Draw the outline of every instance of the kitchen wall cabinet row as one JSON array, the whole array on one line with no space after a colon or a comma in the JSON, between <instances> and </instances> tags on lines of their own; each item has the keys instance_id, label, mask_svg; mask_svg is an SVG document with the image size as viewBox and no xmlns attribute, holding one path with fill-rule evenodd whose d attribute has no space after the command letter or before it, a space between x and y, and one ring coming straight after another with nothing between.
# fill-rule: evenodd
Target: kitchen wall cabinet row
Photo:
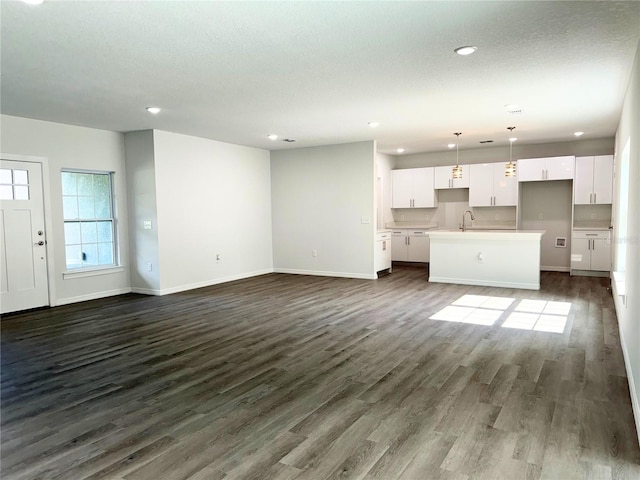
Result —
<instances>
[{"instance_id":1,"label":"kitchen wall cabinet row","mask_svg":"<svg viewBox=\"0 0 640 480\"><path fill-rule=\"evenodd\" d=\"M506 162L466 165L462 165L462 178L454 179L452 175L453 165L445 166L392 170L392 208L432 208L437 206L436 189L469 188L469 203L470 207L491 206L516 206L518 202L518 183L532 181L574 180L574 203L579 205L588 204L612 204L613 168L613 155L597 156L579 157L569 156L523 159L517 161L517 177L504 177Z\"/></svg>"}]
</instances>

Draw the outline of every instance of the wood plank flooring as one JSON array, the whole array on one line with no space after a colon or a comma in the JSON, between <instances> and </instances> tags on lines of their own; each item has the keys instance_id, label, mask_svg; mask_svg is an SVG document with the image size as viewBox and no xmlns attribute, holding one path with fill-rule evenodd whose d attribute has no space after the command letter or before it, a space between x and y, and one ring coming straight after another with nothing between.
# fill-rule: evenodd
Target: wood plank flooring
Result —
<instances>
[{"instance_id":1,"label":"wood plank flooring","mask_svg":"<svg viewBox=\"0 0 640 480\"><path fill-rule=\"evenodd\" d=\"M561 273L542 273L540 292L427 283L426 269L404 265L377 281L273 274L163 297L128 295L6 316L2 319L1 438L1 475L4 480L67 479L167 480L176 479L378 479L389 480L456 479L640 479L640 455L608 279L574 277ZM522 299L571 302L571 308L562 334L502 327ZM515 298L492 326L429 319L436 313L465 294Z\"/></svg>"}]
</instances>

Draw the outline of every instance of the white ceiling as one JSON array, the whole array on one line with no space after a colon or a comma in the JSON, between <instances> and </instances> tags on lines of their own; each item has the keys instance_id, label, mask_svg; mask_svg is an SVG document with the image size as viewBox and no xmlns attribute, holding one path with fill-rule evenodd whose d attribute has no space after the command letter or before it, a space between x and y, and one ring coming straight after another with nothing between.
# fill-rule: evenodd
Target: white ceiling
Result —
<instances>
[{"instance_id":1,"label":"white ceiling","mask_svg":"<svg viewBox=\"0 0 640 480\"><path fill-rule=\"evenodd\" d=\"M1 1L1 113L123 132L153 128L268 149L322 145L376 139L380 152L393 153L401 146L409 153L444 150L454 139L453 132L461 130L460 149L476 147L481 140L492 139L495 145L507 144L507 126L515 125L520 142L531 143L574 140L573 131L584 130L586 139L614 136L640 32L640 1L463 2L190 2L186 1L102 2L49 0L36 7L16 1ZM453 53L454 47L476 45L477 53L465 58ZM298 140L292 144L266 139L269 132ZM505 104L518 104L524 111L519 116L506 113ZM156 117L144 110L150 105L163 107ZM366 125L370 120L381 123L375 130Z\"/></svg>"}]
</instances>

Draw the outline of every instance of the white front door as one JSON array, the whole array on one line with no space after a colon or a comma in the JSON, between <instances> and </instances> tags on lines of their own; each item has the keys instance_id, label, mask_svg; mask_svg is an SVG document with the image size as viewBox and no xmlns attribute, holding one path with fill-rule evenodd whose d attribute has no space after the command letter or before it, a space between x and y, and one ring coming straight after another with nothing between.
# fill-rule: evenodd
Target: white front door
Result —
<instances>
[{"instance_id":1,"label":"white front door","mask_svg":"<svg viewBox=\"0 0 640 480\"><path fill-rule=\"evenodd\" d=\"M31 162L0 160L0 313L6 313L49 305L47 266L47 258L41 164Z\"/></svg>"}]
</instances>

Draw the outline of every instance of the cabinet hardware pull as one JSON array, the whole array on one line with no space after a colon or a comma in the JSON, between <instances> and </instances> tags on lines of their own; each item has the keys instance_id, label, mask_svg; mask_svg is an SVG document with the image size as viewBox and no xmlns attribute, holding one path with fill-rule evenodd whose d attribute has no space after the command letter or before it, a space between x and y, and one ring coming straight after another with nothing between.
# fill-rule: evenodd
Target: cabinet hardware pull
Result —
<instances>
[{"instance_id":1,"label":"cabinet hardware pull","mask_svg":"<svg viewBox=\"0 0 640 480\"><path fill-rule=\"evenodd\" d=\"M596 197L597 199L597 192L594 192L593 195L594 200L593 203L596 204L597 202Z\"/></svg>"},{"instance_id":2,"label":"cabinet hardware pull","mask_svg":"<svg viewBox=\"0 0 640 480\"><path fill-rule=\"evenodd\" d=\"M592 204L593 202L593 193L590 193L590 202L588 203Z\"/></svg>"}]
</instances>

